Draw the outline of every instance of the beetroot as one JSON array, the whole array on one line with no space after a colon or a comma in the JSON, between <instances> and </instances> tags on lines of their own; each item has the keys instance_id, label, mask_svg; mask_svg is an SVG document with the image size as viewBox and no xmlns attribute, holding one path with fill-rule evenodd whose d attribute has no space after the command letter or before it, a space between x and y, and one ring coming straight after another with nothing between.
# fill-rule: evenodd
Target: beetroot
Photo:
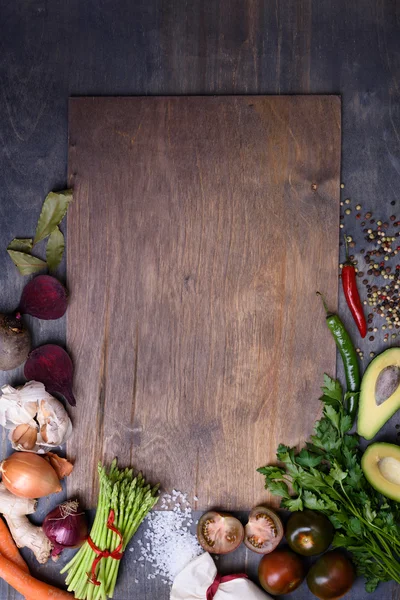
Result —
<instances>
[{"instance_id":1,"label":"beetroot","mask_svg":"<svg viewBox=\"0 0 400 600\"><path fill-rule=\"evenodd\" d=\"M33 380L43 383L48 393L52 394L57 393L62 395L73 407L77 404L72 390L73 372L74 371L72 362L68 354L62 347L52 344L47 344L37 348L30 353L24 368L24 374L27 380Z\"/></svg>"},{"instance_id":2,"label":"beetroot","mask_svg":"<svg viewBox=\"0 0 400 600\"><path fill-rule=\"evenodd\" d=\"M60 318L65 314L67 307L67 302L68 298L66 288L55 278L48 275L39 275L30 281L25 287L22 293L19 307L19 311L21 312L43 320L51 320Z\"/></svg>"}]
</instances>

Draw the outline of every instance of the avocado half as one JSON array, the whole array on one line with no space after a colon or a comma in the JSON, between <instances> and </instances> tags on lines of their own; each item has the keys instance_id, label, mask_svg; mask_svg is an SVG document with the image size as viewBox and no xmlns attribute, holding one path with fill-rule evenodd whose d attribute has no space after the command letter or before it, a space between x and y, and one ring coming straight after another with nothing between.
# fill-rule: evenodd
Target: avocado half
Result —
<instances>
[{"instance_id":1,"label":"avocado half","mask_svg":"<svg viewBox=\"0 0 400 600\"><path fill-rule=\"evenodd\" d=\"M400 407L400 348L396 347L387 350L376 357L368 366L363 377L360 390L358 420L357 428L358 434L367 439L371 439Z\"/></svg>"},{"instance_id":2,"label":"avocado half","mask_svg":"<svg viewBox=\"0 0 400 600\"><path fill-rule=\"evenodd\" d=\"M365 477L374 488L385 496L396 501L400 501L400 447L396 445L387 443L372 443L366 450L363 455L361 463Z\"/></svg>"}]
</instances>

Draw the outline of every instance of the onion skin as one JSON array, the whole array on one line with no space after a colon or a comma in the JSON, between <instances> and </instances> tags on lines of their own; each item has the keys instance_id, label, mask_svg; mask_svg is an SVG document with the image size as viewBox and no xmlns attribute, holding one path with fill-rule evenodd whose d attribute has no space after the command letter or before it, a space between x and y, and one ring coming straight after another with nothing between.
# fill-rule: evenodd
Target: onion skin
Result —
<instances>
[{"instance_id":1,"label":"onion skin","mask_svg":"<svg viewBox=\"0 0 400 600\"><path fill-rule=\"evenodd\" d=\"M60 492L62 488L56 473L49 463L39 455L27 452L16 452L1 463L2 480L4 485L10 492L19 497L28 498L40 498L55 493Z\"/></svg>"}]
</instances>

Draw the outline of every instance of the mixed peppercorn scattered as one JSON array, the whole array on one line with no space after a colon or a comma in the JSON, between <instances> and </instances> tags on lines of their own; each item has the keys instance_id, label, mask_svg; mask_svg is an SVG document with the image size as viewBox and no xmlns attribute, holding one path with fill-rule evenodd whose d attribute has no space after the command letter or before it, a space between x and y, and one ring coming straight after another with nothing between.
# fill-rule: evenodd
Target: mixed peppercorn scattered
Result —
<instances>
[{"instance_id":1,"label":"mixed peppercorn scattered","mask_svg":"<svg viewBox=\"0 0 400 600\"><path fill-rule=\"evenodd\" d=\"M383 342L388 343L395 340L400 334L400 259L398 265L396 256L400 251L400 222L394 213L386 220L376 218L372 212L363 212L361 202L355 205L355 214L351 207L351 198L346 198L340 202L343 212L340 217L340 228L346 230L346 222L350 214L360 223L366 244L358 253L357 260L354 254L350 255L349 259L355 267L355 271L364 288L361 292L364 307L369 309L367 315L367 338L370 342L374 341L379 330L383 332ZM346 235L347 246L351 249L355 248L355 242L352 236ZM340 279L346 270L346 264L340 264ZM379 317L385 321L384 323L374 323L374 317ZM358 355L363 359L363 352L357 348ZM394 206L396 202L392 201L390 206ZM370 357L375 356L372 351ZM344 189L344 183L340 187Z\"/></svg>"}]
</instances>

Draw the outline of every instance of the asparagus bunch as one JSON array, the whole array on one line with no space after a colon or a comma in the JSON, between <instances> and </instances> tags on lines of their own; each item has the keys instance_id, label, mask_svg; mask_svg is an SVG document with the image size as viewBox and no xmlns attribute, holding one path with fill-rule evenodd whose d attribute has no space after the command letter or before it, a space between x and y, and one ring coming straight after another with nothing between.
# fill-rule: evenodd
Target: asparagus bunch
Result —
<instances>
[{"instance_id":1,"label":"asparagus bunch","mask_svg":"<svg viewBox=\"0 0 400 600\"><path fill-rule=\"evenodd\" d=\"M95 518L90 535L91 539L97 548L111 552L117 548L121 541L118 535L106 526L112 509L115 515L114 526L122 534L124 551L129 542L148 513L158 501L158 485L152 488L145 480L141 472L134 478L132 469L118 470L116 458L112 463L108 473L105 467L99 463L98 469L100 484L99 499ZM63 569L62 573L69 571L66 580L69 591L73 592L76 598L82 600L105 600L113 597L118 574L120 561L113 558L102 558L98 566L96 576L101 585L97 586L90 582L89 578L96 555L94 551L86 541L73 558Z\"/></svg>"}]
</instances>

